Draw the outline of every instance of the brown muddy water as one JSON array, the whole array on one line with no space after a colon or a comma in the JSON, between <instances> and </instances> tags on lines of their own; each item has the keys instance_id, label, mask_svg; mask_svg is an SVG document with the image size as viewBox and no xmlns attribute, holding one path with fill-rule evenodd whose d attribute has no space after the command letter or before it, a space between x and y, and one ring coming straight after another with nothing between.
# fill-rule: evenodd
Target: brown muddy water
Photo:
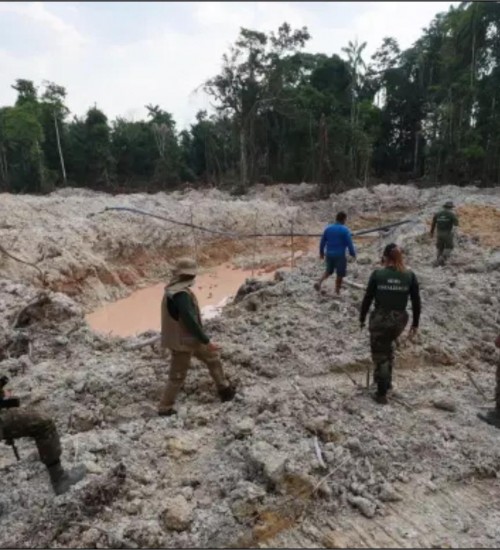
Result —
<instances>
[{"instance_id":1,"label":"brown muddy water","mask_svg":"<svg viewBox=\"0 0 500 550\"><path fill-rule=\"evenodd\" d=\"M160 330L160 306L164 290L165 283L162 282L150 287L138 290L128 297L106 305L87 315L86 319L91 328L98 332L124 337L134 336L148 330ZM252 274L252 270L238 268L230 263L226 263L205 271L198 275L193 290L198 298L202 312L202 317L206 319L216 316L220 310L236 293L239 288ZM268 280L274 278L274 271L255 270L254 277L263 280Z\"/></svg>"}]
</instances>

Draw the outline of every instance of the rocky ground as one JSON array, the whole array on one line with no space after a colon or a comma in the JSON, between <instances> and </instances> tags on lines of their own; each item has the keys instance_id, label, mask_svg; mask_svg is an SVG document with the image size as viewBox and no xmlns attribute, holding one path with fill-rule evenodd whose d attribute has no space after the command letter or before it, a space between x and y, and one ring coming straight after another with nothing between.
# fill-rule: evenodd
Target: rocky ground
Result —
<instances>
[{"instance_id":1,"label":"rocky ground","mask_svg":"<svg viewBox=\"0 0 500 550\"><path fill-rule=\"evenodd\" d=\"M330 281L321 295L311 289L322 268L314 253L301 259L296 269L264 284L249 284L221 316L208 322L207 331L222 345L224 364L240 388L234 402L219 404L206 369L193 365L175 417L159 418L154 414L159 391L167 376L167 361L151 346L130 350L131 340L98 336L87 327L83 315L91 306L141 285L140 275L127 286L106 279L97 285L95 273L78 280L63 271L72 261L79 267L103 265L114 275L123 266L137 270L132 250L169 260L190 246L190 231L178 232L184 246L156 245L165 225L123 214L105 213L101 223L85 215L113 203L178 213L194 195L111 197L69 190L46 198L1 196L6 211L1 231L4 247L32 262L38 246L54 246L61 254L38 261L55 288L65 276L73 297L43 287L27 268L5 259L0 282L0 371L8 374L24 405L52 411L62 434L65 464L84 462L90 472L86 480L61 497L53 497L32 441L19 442L20 463L7 446L0 446L0 466L4 490L0 496L0 546L5 547L426 547L498 547L500 543L500 460L499 431L477 420L476 411L491 405L495 366L499 358L493 346L500 319L500 191L448 188L421 191L413 187L382 186L352 191L319 203L310 200L308 186L261 189L241 201L213 192L196 202L198 215L212 227L252 231L257 205L261 227L286 227L294 215L297 227L317 231L341 207L349 212L352 228L374 226L386 220L411 219L412 223L369 239L358 239L359 261L349 265L349 282L340 299L335 299ZM374 403L364 385L369 364L368 334L359 330L358 315L362 290L384 244L398 241L421 282L423 309L419 339L413 343L403 338L397 351L396 394L385 408ZM463 226L450 266L433 269L434 247L426 235L432 211L450 196L456 201ZM145 278L155 278L154 261L144 263ZM34 208L40 208L40 217L27 215ZM120 245L127 253L118 260ZM24 228L14 240L14 228Z\"/></svg>"}]
</instances>

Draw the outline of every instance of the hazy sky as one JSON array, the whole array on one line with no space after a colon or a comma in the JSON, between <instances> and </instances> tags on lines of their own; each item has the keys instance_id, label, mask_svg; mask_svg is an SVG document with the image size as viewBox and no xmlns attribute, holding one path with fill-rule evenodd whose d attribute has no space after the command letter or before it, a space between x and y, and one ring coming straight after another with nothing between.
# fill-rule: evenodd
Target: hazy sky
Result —
<instances>
[{"instance_id":1,"label":"hazy sky","mask_svg":"<svg viewBox=\"0 0 500 550\"><path fill-rule=\"evenodd\" d=\"M204 93L196 90L204 80L218 72L222 55L237 37L240 26L265 31L275 30L285 20L295 27L307 26L312 37L306 49L312 52L339 53L349 40L367 41L365 61L376 50L385 36L395 37L403 48L410 46L437 13L458 2L155 2L54 2L12 3L0 1L0 105L12 104L16 92L9 87L16 78L27 78L39 84L46 79L65 86L68 92L67 104L73 113L81 116L95 102L111 119L118 115L133 119L144 118L146 103L157 104L174 115L180 129L192 121L197 110L210 105Z\"/></svg>"}]
</instances>

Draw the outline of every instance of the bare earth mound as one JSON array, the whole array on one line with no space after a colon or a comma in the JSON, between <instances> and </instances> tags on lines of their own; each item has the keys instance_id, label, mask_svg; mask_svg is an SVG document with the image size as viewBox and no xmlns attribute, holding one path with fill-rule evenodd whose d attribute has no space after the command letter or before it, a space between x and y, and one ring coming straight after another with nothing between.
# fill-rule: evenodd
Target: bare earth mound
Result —
<instances>
[{"instance_id":1,"label":"bare earth mound","mask_svg":"<svg viewBox=\"0 0 500 550\"><path fill-rule=\"evenodd\" d=\"M0 288L0 371L11 375L13 388L26 404L52 411L62 434L65 463L85 462L90 472L86 480L61 497L53 497L32 441L19 442L20 463L6 446L0 447L0 469L5 490L0 497L0 545L31 547L221 547L225 546L298 547L498 547L500 543L500 512L495 504L500 497L500 432L475 418L481 407L491 406L496 353L492 343L499 327L500 249L496 221L500 207L499 190L446 188L421 191L411 186L378 186L370 190L355 190L323 202L302 202L282 189L260 191L246 200L234 201L225 196L199 198L197 215L212 227L232 227L233 220L239 231L253 231L255 206L263 228L289 227L290 216L297 216L296 227L315 232L341 208L348 210L352 227L368 227L390 219L412 218L412 223L375 238L358 240L359 262L349 265L349 281L364 286L384 244L396 240L405 248L408 265L418 273L422 289L423 311L419 342L401 341L397 354L394 398L386 408L373 403L365 388L366 366L370 364L367 332L359 332L358 315L362 291L354 285L345 288L341 299L334 299L331 281L324 296L311 289L322 268L315 255L302 258L297 268L274 281L253 287L208 324L208 331L223 347L223 359L231 377L240 383L236 401L220 405L207 372L197 366L191 371L175 417L158 418L155 408L159 390L167 377L167 360L150 347L128 351L129 340L97 336L84 324L83 309L127 292L126 285L97 282L96 265L115 274L137 255L152 256L160 266L151 261L129 290L167 270L163 253L171 249L179 230L179 253L189 250L191 233L139 218L108 213L99 224L85 214L127 200L145 210L168 208L179 213L185 197L174 195L111 198L73 191L43 199L39 217L27 215L40 198L2 196L2 208L8 209L1 232L5 248L33 262L39 246L53 246L61 255L39 261L55 287L73 280L74 299L40 286L28 269L5 260ZM427 235L431 213L451 196L464 220L449 267L433 269L434 246ZM64 273L70 262L92 274L78 279ZM22 224L25 230L15 242L12 232ZM158 247L159 234L170 240Z\"/></svg>"}]
</instances>

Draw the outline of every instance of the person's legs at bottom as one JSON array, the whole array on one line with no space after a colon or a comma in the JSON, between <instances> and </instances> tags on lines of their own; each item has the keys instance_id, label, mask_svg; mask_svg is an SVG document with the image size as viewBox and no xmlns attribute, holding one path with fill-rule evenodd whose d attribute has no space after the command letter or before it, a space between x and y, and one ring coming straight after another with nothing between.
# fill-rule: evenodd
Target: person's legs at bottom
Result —
<instances>
[{"instance_id":1,"label":"person's legs at bottom","mask_svg":"<svg viewBox=\"0 0 500 550\"><path fill-rule=\"evenodd\" d=\"M395 348L394 350L395 343L403 333L409 321L409 316L407 311L394 311L391 315L392 322L394 323L391 328L387 330L386 336L390 340L389 349L389 378L388 389L393 390L392 381L392 377L395 358Z\"/></svg>"},{"instance_id":2,"label":"person's legs at bottom","mask_svg":"<svg viewBox=\"0 0 500 550\"><path fill-rule=\"evenodd\" d=\"M370 335L371 351L372 359L375 366L374 375L374 380L377 385L377 399L385 403L387 392L391 386L392 370L391 366L392 346L392 342L388 339L378 332L372 332Z\"/></svg>"},{"instance_id":3,"label":"person's legs at bottom","mask_svg":"<svg viewBox=\"0 0 500 550\"><path fill-rule=\"evenodd\" d=\"M177 351L171 350L171 364L168 377L168 380L162 394L158 410L160 415L166 415L171 414L178 394L182 388L188 371L190 366L191 352Z\"/></svg>"},{"instance_id":4,"label":"person's legs at bottom","mask_svg":"<svg viewBox=\"0 0 500 550\"><path fill-rule=\"evenodd\" d=\"M69 487L82 479L87 474L84 466L78 466L69 471L65 471L60 463L61 451L60 439L54 422L49 416L32 411L22 410L9 410L2 419L4 436L4 440L13 440L24 437L30 437L35 440L40 460L46 467L50 476L53 489L56 494L61 494L67 491Z\"/></svg>"},{"instance_id":5,"label":"person's legs at bottom","mask_svg":"<svg viewBox=\"0 0 500 550\"><path fill-rule=\"evenodd\" d=\"M227 401L232 399L235 394L235 390L229 382L224 372L220 356L218 352L209 350L206 346L200 346L194 353L195 357L206 365L215 384L220 397L222 401Z\"/></svg>"},{"instance_id":6,"label":"person's legs at bottom","mask_svg":"<svg viewBox=\"0 0 500 550\"><path fill-rule=\"evenodd\" d=\"M320 291L322 283L327 279L334 273L335 265L331 257L327 256L325 258L325 271L324 273L318 282L314 284L314 286L315 290Z\"/></svg>"},{"instance_id":7,"label":"person's legs at bottom","mask_svg":"<svg viewBox=\"0 0 500 550\"><path fill-rule=\"evenodd\" d=\"M339 257L335 258L336 277L336 281L335 292L339 296L342 285L343 279L345 278L347 270L347 259L344 255Z\"/></svg>"},{"instance_id":8,"label":"person's legs at bottom","mask_svg":"<svg viewBox=\"0 0 500 550\"><path fill-rule=\"evenodd\" d=\"M443 265L444 261L443 260L444 246L444 242L442 238L438 236L436 240L436 251L437 253L435 265L439 266Z\"/></svg>"},{"instance_id":9,"label":"person's legs at bottom","mask_svg":"<svg viewBox=\"0 0 500 550\"><path fill-rule=\"evenodd\" d=\"M374 375L374 380L377 385L377 393L376 397L378 402L383 403L387 403L387 392L392 385L393 347L393 343L400 333L400 323L404 327L403 321L408 317L394 312L380 311L374 310L370 316L369 324L370 340L370 344L372 359L375 366Z\"/></svg>"}]
</instances>

